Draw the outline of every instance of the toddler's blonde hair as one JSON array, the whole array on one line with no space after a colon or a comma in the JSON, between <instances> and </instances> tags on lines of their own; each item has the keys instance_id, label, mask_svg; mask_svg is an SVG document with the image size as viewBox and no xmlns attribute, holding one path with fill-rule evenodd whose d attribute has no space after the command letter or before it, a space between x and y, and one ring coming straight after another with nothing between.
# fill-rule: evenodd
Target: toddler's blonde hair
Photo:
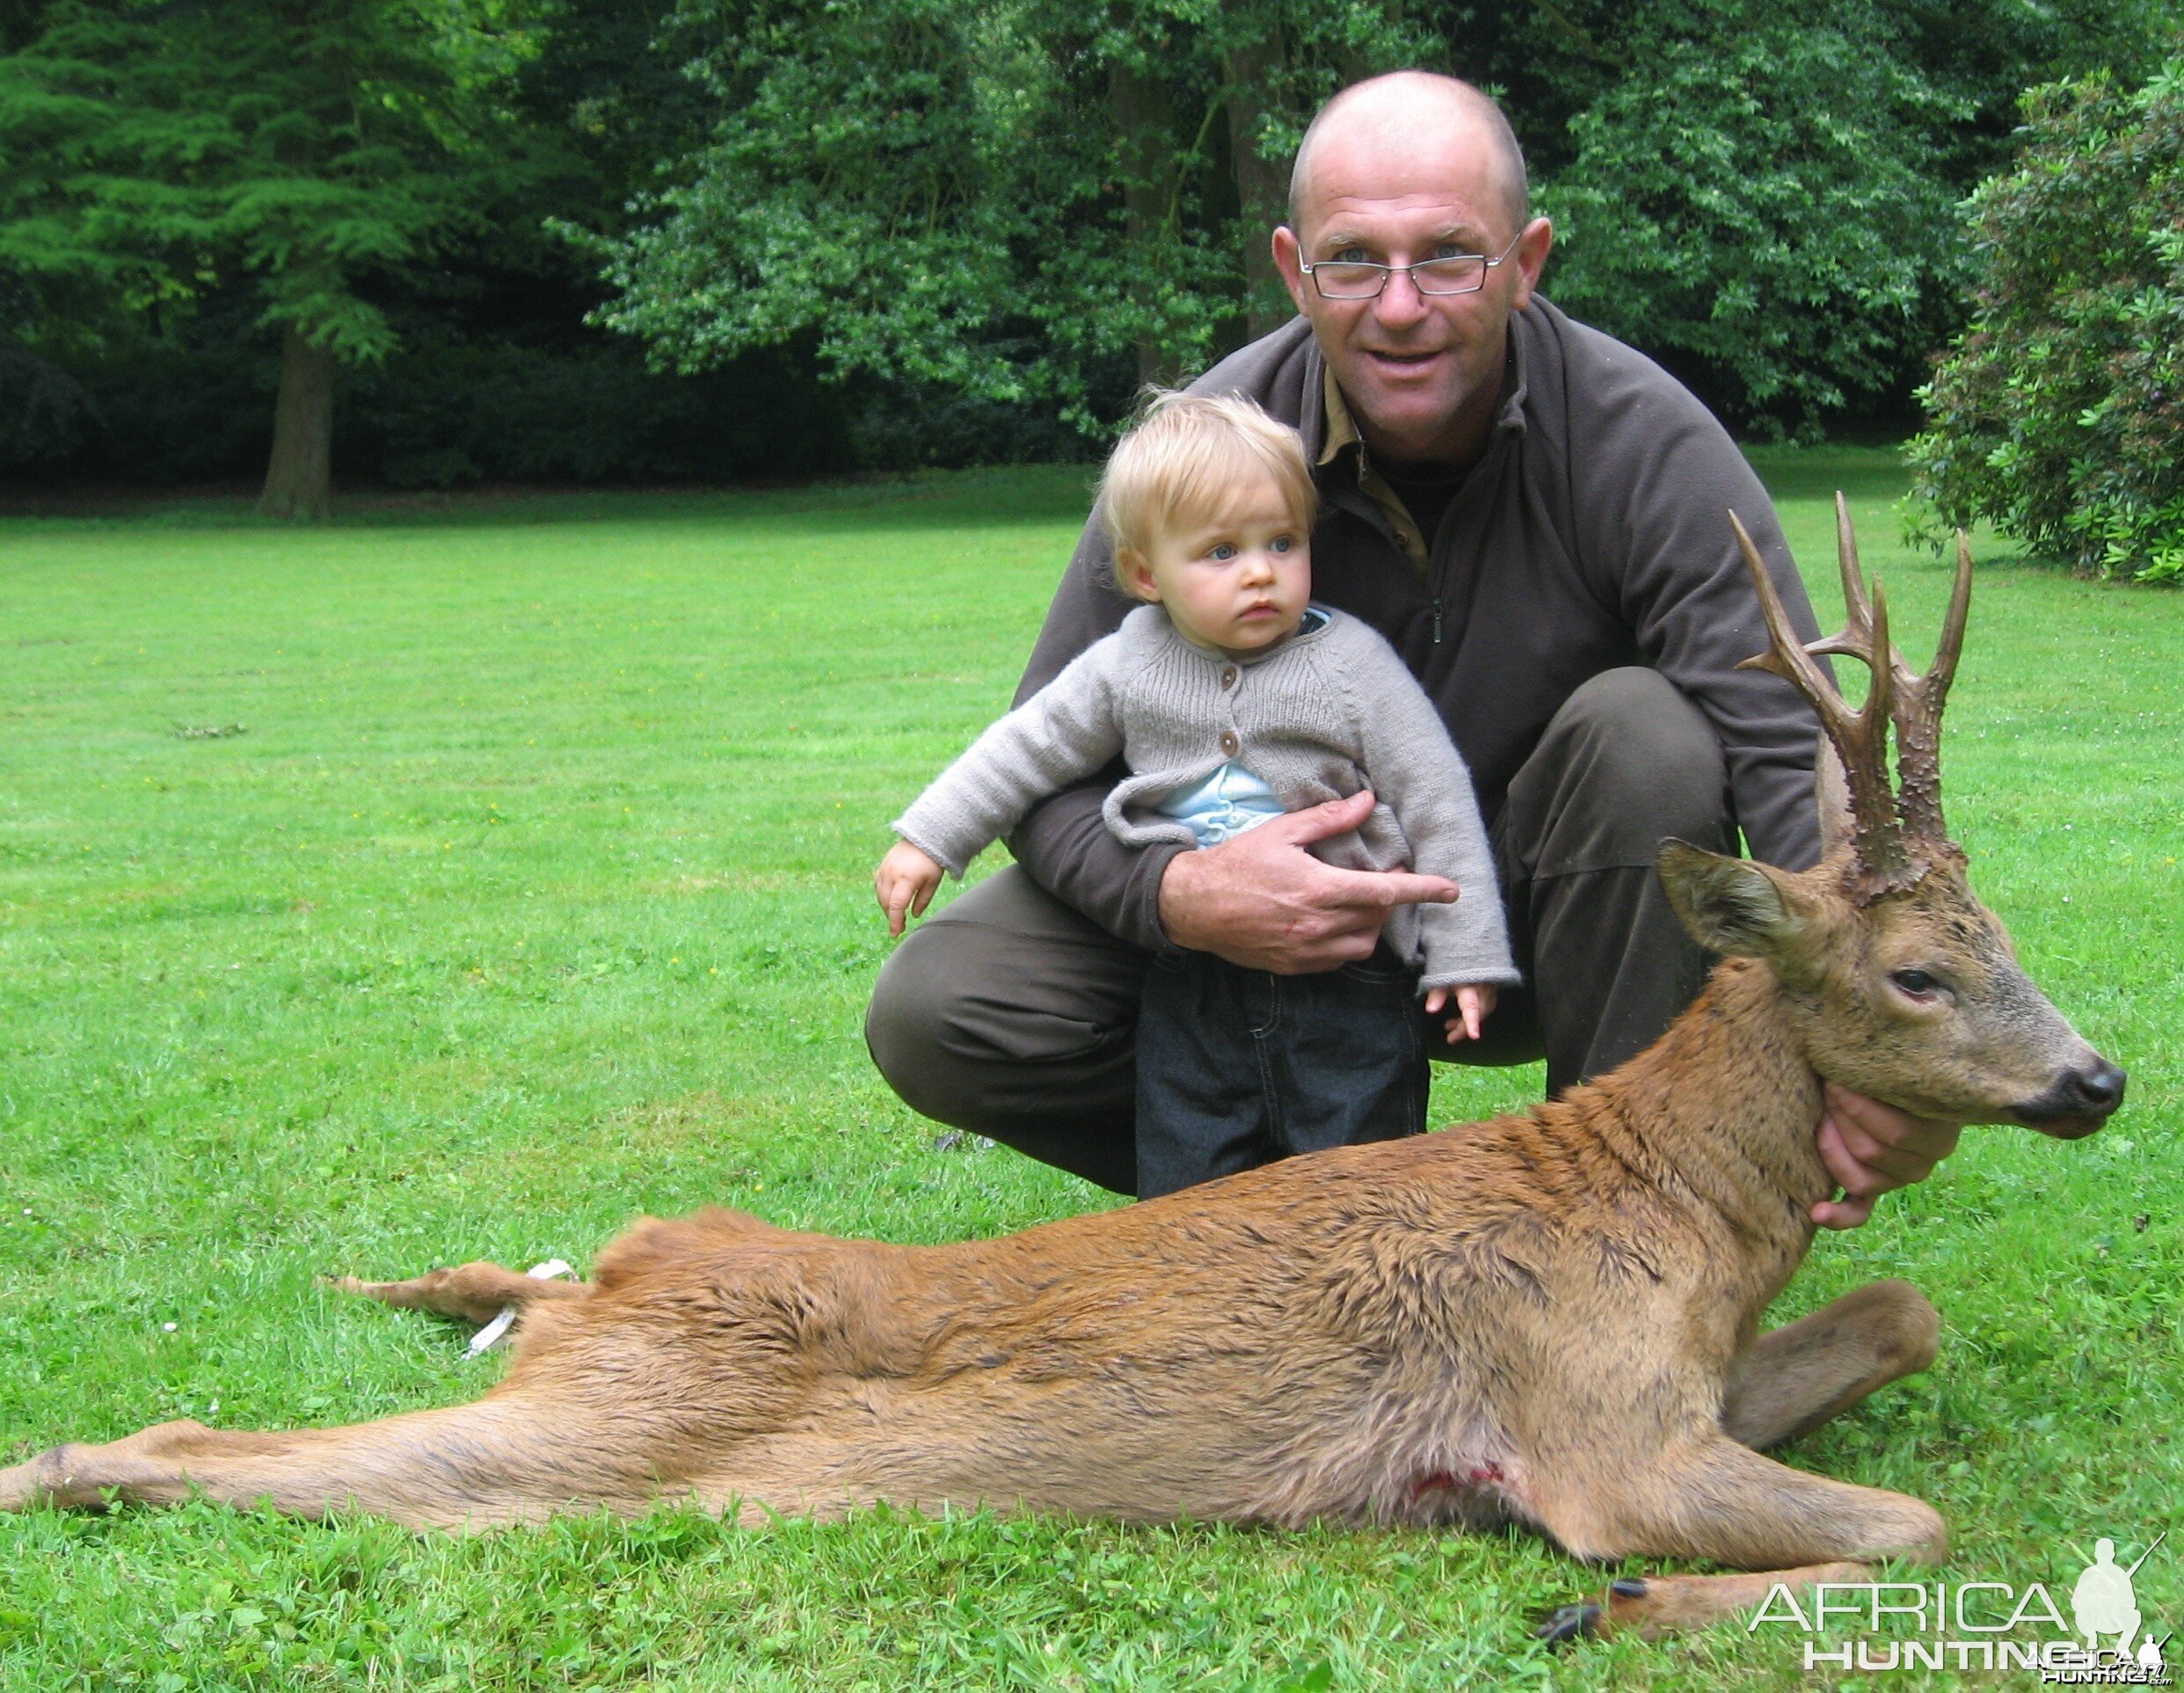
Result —
<instances>
[{"instance_id":1,"label":"toddler's blonde hair","mask_svg":"<svg viewBox=\"0 0 2184 1693\"><path fill-rule=\"evenodd\" d=\"M1228 396L1198 396L1149 390L1135 422L1115 449L1100 479L1099 502L1112 549L1147 554L1154 537L1183 522L1217 512L1237 481L1254 471L1272 477L1299 530L1308 533L1317 505L1316 492L1300 437L1293 428L1276 421L1251 400Z\"/></svg>"}]
</instances>

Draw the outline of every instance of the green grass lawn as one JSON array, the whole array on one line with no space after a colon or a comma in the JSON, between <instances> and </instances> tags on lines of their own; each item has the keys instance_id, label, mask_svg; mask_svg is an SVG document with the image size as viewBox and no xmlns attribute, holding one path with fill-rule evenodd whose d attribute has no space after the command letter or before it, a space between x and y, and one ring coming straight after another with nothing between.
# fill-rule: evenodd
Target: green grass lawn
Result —
<instances>
[{"instance_id":1,"label":"green grass lawn","mask_svg":"<svg viewBox=\"0 0 2184 1693\"><path fill-rule=\"evenodd\" d=\"M0 524L0 1460L187 1414L228 1427L340 1421L474 1397L500 1366L466 1359L455 1328L320 1291L322 1273L394 1276L474 1257L584 1261L630 1217L724 1200L790 1225L927 1242L1016 1229L1113 1198L912 1117L870 1071L859 1028L885 941L868 881L892 814L1005 703L1085 502L1082 469L996 472L793 493L415 502L299 532L209 504ZM683 1513L450 1539L360 1521L309 1525L199 1504L171 1513L0 1517L0 1683L11 1688L1135 1687L1787 1686L1801 1682L1793 1636L1763 1630L1541 1653L1531 1616L1598 1582L1532 1539L874 1516L742 1533ZM1782 1307L1791 1316L1878 1274L1910 1276L1945 1314L1940 1361L1795 1449L1795 1463L1931 1499L1955 1525L1951 1579L2070 1584L2101 1534L2137 1550L2184 1520L2180 941L2184 941L2184 596L2071 580L1989 552L1945 750L1949 819L2036 979L2132 1079L2129 1105L2104 1134L2068 1147L2014 1129L1969 1130L1959 1157L1855 1235L1824 1237ZM1764 459L1826 621L1838 614L1827 491L1848 487L1906 646L1923 661L1947 585L1941 564L1894 545L1899 476L1885 455L1835 451ZM1437 1118L1481 1116L1532 1098L1537 1070L1441 1076ZM2184 1531L2139 1573L2149 1622L2184 1626Z\"/></svg>"}]
</instances>

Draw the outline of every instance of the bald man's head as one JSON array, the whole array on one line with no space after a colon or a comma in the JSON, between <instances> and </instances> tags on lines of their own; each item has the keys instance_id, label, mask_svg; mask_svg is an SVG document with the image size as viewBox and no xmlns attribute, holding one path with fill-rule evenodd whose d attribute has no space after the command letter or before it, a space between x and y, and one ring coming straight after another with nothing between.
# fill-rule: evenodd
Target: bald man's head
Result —
<instances>
[{"instance_id":1,"label":"bald man's head","mask_svg":"<svg viewBox=\"0 0 2184 1693\"><path fill-rule=\"evenodd\" d=\"M1509 217L1511 235L1525 227L1530 217L1528 177L1519 142L1498 106L1481 90L1459 79L1430 72L1398 71L1356 84L1335 95L1311 121L1299 147L1291 178L1288 212L1291 226L1301 232L1309 212L1314 155L1332 134L1367 133L1418 141L1427 135L1462 132L1483 144L1496 158L1498 196Z\"/></svg>"}]
</instances>

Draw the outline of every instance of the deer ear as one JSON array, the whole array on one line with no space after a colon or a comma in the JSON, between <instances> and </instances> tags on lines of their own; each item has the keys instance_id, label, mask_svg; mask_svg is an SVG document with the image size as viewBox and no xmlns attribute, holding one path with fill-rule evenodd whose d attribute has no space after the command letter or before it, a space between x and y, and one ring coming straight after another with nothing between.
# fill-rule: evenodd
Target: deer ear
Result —
<instances>
[{"instance_id":1,"label":"deer ear","mask_svg":"<svg viewBox=\"0 0 2184 1693\"><path fill-rule=\"evenodd\" d=\"M1688 930L1708 950L1724 956L1772 956L1799 923L1774 872L1765 865L1714 853L1672 838L1663 843L1657 862L1659 874L1671 904Z\"/></svg>"}]
</instances>

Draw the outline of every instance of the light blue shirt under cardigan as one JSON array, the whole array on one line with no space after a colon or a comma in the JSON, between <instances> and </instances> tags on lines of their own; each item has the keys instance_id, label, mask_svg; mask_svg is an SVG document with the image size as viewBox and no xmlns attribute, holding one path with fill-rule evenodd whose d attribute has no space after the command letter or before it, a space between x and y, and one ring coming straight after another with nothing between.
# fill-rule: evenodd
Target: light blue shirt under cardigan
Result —
<instances>
[{"instance_id":1,"label":"light blue shirt under cardigan","mask_svg":"<svg viewBox=\"0 0 2184 1693\"><path fill-rule=\"evenodd\" d=\"M1173 792L1160 801L1154 809L1190 828L1200 849L1220 845L1255 827L1285 814L1278 796L1263 780L1241 763L1231 762L1221 766L1201 782Z\"/></svg>"}]
</instances>

